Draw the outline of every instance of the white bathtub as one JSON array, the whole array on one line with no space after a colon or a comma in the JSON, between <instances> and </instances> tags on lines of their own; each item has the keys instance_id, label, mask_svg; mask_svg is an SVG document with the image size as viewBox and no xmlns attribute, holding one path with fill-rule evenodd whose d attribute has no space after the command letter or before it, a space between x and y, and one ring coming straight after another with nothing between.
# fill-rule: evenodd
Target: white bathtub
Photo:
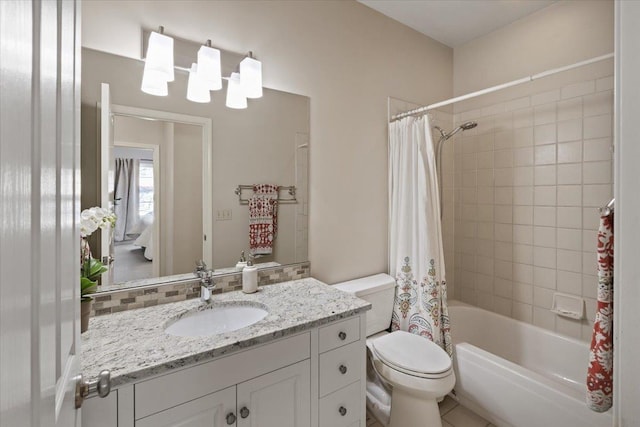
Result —
<instances>
[{"instance_id":1,"label":"white bathtub","mask_svg":"<svg viewBox=\"0 0 640 427\"><path fill-rule=\"evenodd\" d=\"M454 365L457 381L454 391L461 403L498 426L531 427L611 427L613 423L611 411L596 414L585 406L585 383L589 349L587 343L557 334L535 326L452 300L449 304L449 311L454 349Z\"/></svg>"}]
</instances>

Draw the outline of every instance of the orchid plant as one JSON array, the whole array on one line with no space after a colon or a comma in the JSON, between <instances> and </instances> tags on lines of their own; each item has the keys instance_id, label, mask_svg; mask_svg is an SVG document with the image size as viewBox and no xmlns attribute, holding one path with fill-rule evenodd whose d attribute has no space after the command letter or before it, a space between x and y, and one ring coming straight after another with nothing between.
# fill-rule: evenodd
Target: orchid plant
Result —
<instances>
[{"instance_id":1,"label":"orchid plant","mask_svg":"<svg viewBox=\"0 0 640 427\"><path fill-rule=\"evenodd\" d=\"M81 212L80 232L81 236L81 274L80 281L82 301L92 301L88 295L94 293L97 288L97 281L102 274L108 270L107 266L97 259L92 257L90 247L87 238L98 229L107 229L108 226L114 227L116 220L116 215L108 209L97 207L92 207Z\"/></svg>"}]
</instances>

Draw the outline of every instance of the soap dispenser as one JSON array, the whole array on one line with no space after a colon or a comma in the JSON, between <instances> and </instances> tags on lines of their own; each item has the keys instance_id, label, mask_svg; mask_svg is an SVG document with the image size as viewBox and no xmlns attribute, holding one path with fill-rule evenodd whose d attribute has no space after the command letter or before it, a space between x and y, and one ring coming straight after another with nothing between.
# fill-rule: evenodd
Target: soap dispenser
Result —
<instances>
[{"instance_id":1,"label":"soap dispenser","mask_svg":"<svg viewBox=\"0 0 640 427\"><path fill-rule=\"evenodd\" d=\"M241 254L240 259L237 263L235 267L236 270L241 271L247 266L247 264L244 251L241 251Z\"/></svg>"},{"instance_id":2,"label":"soap dispenser","mask_svg":"<svg viewBox=\"0 0 640 427\"><path fill-rule=\"evenodd\" d=\"M242 291L245 293L256 293L258 286L258 280L257 267L253 263L253 256L249 254L249 259L246 264L242 272Z\"/></svg>"}]
</instances>

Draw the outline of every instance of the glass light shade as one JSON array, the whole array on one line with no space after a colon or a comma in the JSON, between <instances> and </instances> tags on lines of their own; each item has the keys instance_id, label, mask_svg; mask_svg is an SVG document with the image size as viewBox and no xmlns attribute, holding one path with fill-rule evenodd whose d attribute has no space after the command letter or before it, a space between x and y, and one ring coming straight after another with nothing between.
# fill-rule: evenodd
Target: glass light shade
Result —
<instances>
[{"instance_id":1,"label":"glass light shade","mask_svg":"<svg viewBox=\"0 0 640 427\"><path fill-rule=\"evenodd\" d=\"M220 50L206 46L201 46L197 55L197 70L198 76L204 83L209 90L218 90L222 89L221 67Z\"/></svg>"},{"instance_id":2,"label":"glass light shade","mask_svg":"<svg viewBox=\"0 0 640 427\"><path fill-rule=\"evenodd\" d=\"M240 78L243 89L247 98L259 98L263 96L262 81L262 67L261 62L253 58L247 57L240 62Z\"/></svg>"},{"instance_id":3,"label":"glass light shade","mask_svg":"<svg viewBox=\"0 0 640 427\"><path fill-rule=\"evenodd\" d=\"M206 85L199 76L197 72L199 66L195 63L192 63L191 70L190 68L189 74L187 92L187 99L193 102L202 103L209 103L211 99L209 90Z\"/></svg>"},{"instance_id":4,"label":"glass light shade","mask_svg":"<svg viewBox=\"0 0 640 427\"><path fill-rule=\"evenodd\" d=\"M239 109L243 109L247 108L247 99L243 92L243 89L241 85L240 77L239 73L233 72L228 80L228 84L226 100L226 106L230 108Z\"/></svg>"},{"instance_id":5,"label":"glass light shade","mask_svg":"<svg viewBox=\"0 0 640 427\"><path fill-rule=\"evenodd\" d=\"M146 70L143 74L141 89L142 91L151 95L160 96L168 96L168 85L166 80L164 80L164 74L158 72L154 70Z\"/></svg>"},{"instance_id":6,"label":"glass light shade","mask_svg":"<svg viewBox=\"0 0 640 427\"><path fill-rule=\"evenodd\" d=\"M174 71L173 38L154 32L150 34L146 56L144 70L145 74L153 72L159 75L153 79L161 78L166 82L174 81L175 78Z\"/></svg>"}]
</instances>

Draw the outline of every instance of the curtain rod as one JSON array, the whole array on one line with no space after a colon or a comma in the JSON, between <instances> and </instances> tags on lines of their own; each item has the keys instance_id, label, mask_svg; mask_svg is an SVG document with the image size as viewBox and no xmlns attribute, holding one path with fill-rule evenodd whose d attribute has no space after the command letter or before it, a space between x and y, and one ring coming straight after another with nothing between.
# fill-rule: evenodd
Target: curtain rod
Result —
<instances>
[{"instance_id":1,"label":"curtain rod","mask_svg":"<svg viewBox=\"0 0 640 427\"><path fill-rule=\"evenodd\" d=\"M596 57L569 65L545 71L522 78L514 80L509 82L473 92L446 100L426 106L411 110L392 116L391 121L395 121L405 117L425 112L437 108L497 91L532 81L555 74L608 59L613 58L615 53L611 53Z\"/></svg>"}]
</instances>

